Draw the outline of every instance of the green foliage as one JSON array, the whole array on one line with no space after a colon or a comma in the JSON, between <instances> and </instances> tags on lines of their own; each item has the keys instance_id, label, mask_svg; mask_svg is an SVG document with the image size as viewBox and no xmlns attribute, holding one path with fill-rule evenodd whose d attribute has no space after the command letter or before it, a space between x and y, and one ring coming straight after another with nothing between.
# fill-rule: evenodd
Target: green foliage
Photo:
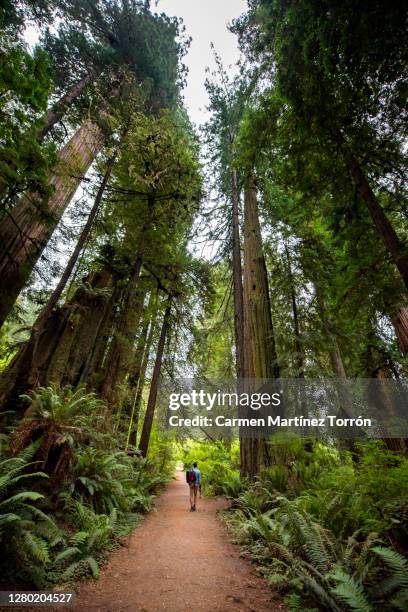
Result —
<instances>
[{"instance_id":1,"label":"green foliage","mask_svg":"<svg viewBox=\"0 0 408 612\"><path fill-rule=\"evenodd\" d=\"M116 69L126 67L133 73L139 84L149 80L153 88L152 103L155 108L169 108L176 105L179 100L179 91L183 81L185 69L181 61L187 49L189 41L184 37L184 31L181 23L177 18L150 12L149 3L139 0L132 2L109 2L88 0L79 2L75 0L54 1L64 21L71 23L69 31L84 33L85 39L97 41L98 45L93 45L91 57L85 55L90 47L79 37L79 45L86 48L81 58L82 62L99 64L101 60L105 60L102 66L113 64ZM66 33L66 27L62 31Z\"/></svg>"},{"instance_id":2,"label":"green foliage","mask_svg":"<svg viewBox=\"0 0 408 612\"><path fill-rule=\"evenodd\" d=\"M48 56L43 49L36 48L31 55L22 44L3 32L0 38L0 143L0 185L2 204L0 219L4 216L5 210L9 208L14 197L26 190L47 194L51 191L47 185L47 172L51 164L55 162L54 147L51 143L42 145L37 142L36 133L40 125L42 115L46 109L51 86L51 64Z\"/></svg>"},{"instance_id":3,"label":"green foliage","mask_svg":"<svg viewBox=\"0 0 408 612\"><path fill-rule=\"evenodd\" d=\"M25 395L21 398L28 401L30 405L27 411L27 416L30 420L47 421L52 421L61 425L68 424L72 424L75 420L80 422L81 418L88 416L92 418L98 410L101 410L104 406L103 402L92 392L90 393L86 391L85 387L79 387L75 389L68 387L60 388L56 385L51 385L47 387L38 387L31 396Z\"/></svg>"},{"instance_id":4,"label":"green foliage","mask_svg":"<svg viewBox=\"0 0 408 612\"><path fill-rule=\"evenodd\" d=\"M204 493L208 495L222 495L227 489L231 493L234 489L234 483L238 491L237 483L238 469L231 470L231 465L237 466L239 449L236 444L230 448L221 441L214 443L202 441L203 442L191 442L185 445L181 449L180 458L184 465L184 469L188 469L194 462L197 462L202 475L202 488ZM232 484L229 480L231 476L235 479Z\"/></svg>"},{"instance_id":5,"label":"green foliage","mask_svg":"<svg viewBox=\"0 0 408 612\"><path fill-rule=\"evenodd\" d=\"M41 440L36 456L44 470L56 479L66 478L72 468L73 452L76 440L93 437L92 427L101 419L104 403L98 399L95 393L88 393L84 387L73 389L69 387L59 388L56 384L48 387L40 387L30 395L24 395L20 397L30 404L23 419L17 429L13 432L11 445L14 452L18 452L23 449L34 440Z\"/></svg>"},{"instance_id":6,"label":"green foliage","mask_svg":"<svg viewBox=\"0 0 408 612\"><path fill-rule=\"evenodd\" d=\"M405 513L408 494L407 459L385 449L378 443L357 444L358 460L352 461L349 453L341 453L321 443L292 437L278 436L270 442L273 465L262 472L253 484L243 483L244 491L240 491L236 482L236 476L232 474L230 491L237 490L229 511L223 515L236 540L251 554L272 587L288 595L287 600L290 609L304 609L314 606L330 610L354 610L364 612L377 609L389 610L404 609L407 599L408 561L399 551L382 543L407 542L406 530L400 519Z\"/></svg>"},{"instance_id":7,"label":"green foliage","mask_svg":"<svg viewBox=\"0 0 408 612\"><path fill-rule=\"evenodd\" d=\"M69 492L72 497L89 506L97 513L108 514L115 510L119 514L138 512L146 512L151 508L154 490L167 480L167 472L157 473L147 461L137 457L131 457L123 452L108 452L103 449L88 446L83 448L79 448L75 456L75 462L72 481L69 487Z\"/></svg>"},{"instance_id":8,"label":"green foliage","mask_svg":"<svg viewBox=\"0 0 408 612\"><path fill-rule=\"evenodd\" d=\"M112 542L117 515L115 509L112 510L109 516L102 514L95 514L92 510L79 502L74 502L67 507L68 515L68 521L78 529L71 537L68 545L55 559L55 564L68 563L61 576L61 580L64 581L83 575L89 569L94 578L99 577L99 568L98 559L100 559L102 553Z\"/></svg>"},{"instance_id":9,"label":"green foliage","mask_svg":"<svg viewBox=\"0 0 408 612\"><path fill-rule=\"evenodd\" d=\"M107 453L103 450L90 446L79 450L75 458L74 477L71 487L71 493L82 502L87 501L95 512L104 513L110 513L114 508L127 509L123 504L129 501L123 486L131 476L130 471L124 460L129 458L123 453Z\"/></svg>"},{"instance_id":10,"label":"green foliage","mask_svg":"<svg viewBox=\"0 0 408 612\"><path fill-rule=\"evenodd\" d=\"M25 398L31 402L26 418L10 437L5 436L2 442L8 448L8 452L21 448L19 454L0 460L0 543L7 553L8 565L4 569L7 574L39 588L46 588L56 584L90 576L98 577L100 565L106 561L107 552L120 542L119 538L129 533L138 523L142 514L150 510L158 488L167 481L172 467L168 454L159 454L151 462L134 453L128 454L120 450L113 439L102 430L106 425L98 415L105 406L95 395L83 389L59 388L54 385L37 389L35 393ZM55 458L58 466L63 465L69 448L69 470L66 464L62 473L55 470ZM53 487L49 486L49 476L53 477ZM33 444L28 441L37 438Z\"/></svg>"},{"instance_id":11,"label":"green foliage","mask_svg":"<svg viewBox=\"0 0 408 612\"><path fill-rule=\"evenodd\" d=\"M46 571L51 559L54 549L63 542L63 534L56 524L53 518L44 512L39 505L45 498L39 491L33 490L36 482L47 478L47 474L39 471L33 471L35 464L32 460L39 444L33 444L17 456L0 460L0 542L3 553L2 558L2 570L8 575L12 569L21 579L29 579L39 588L45 584Z\"/></svg>"},{"instance_id":12,"label":"green foliage","mask_svg":"<svg viewBox=\"0 0 408 612\"><path fill-rule=\"evenodd\" d=\"M383 232L374 223L358 184L350 171L350 158L357 161L378 203L379 215L383 212L395 233L401 256L406 258L406 192L402 178L406 172L404 145L406 138L406 114L400 94L407 89L406 69L407 55L398 42L406 9L397 1L391 8L378 1L371 3L369 9L360 2L297 0L282 3L265 0L251 0L246 13L235 22L234 29L251 66L251 73L259 86L248 101L236 137L240 169L254 166L258 178L260 206L264 214L265 248L268 252L277 348L284 375L297 375L295 357L301 347L307 375L333 374L333 360L330 350L333 341L337 343L348 376L372 377L382 367L392 376L406 364L391 328L400 305L406 303L406 287L387 253ZM296 347L290 289L297 300L300 341ZM283 252L285 243L289 249L292 271L290 276Z\"/></svg>"}]
</instances>

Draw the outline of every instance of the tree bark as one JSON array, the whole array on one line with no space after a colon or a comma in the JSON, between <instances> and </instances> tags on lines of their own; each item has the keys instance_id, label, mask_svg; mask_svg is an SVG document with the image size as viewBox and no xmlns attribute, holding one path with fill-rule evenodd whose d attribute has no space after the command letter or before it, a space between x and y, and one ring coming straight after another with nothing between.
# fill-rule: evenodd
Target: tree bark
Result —
<instances>
[{"instance_id":1,"label":"tree bark","mask_svg":"<svg viewBox=\"0 0 408 612\"><path fill-rule=\"evenodd\" d=\"M160 375L166 338L169 329L172 303L172 298L169 296L164 316L159 340L157 348L156 357L152 377L147 405L145 417L142 430L139 448L143 457L147 457L149 443L156 403Z\"/></svg>"},{"instance_id":2,"label":"tree bark","mask_svg":"<svg viewBox=\"0 0 408 612\"><path fill-rule=\"evenodd\" d=\"M232 257L233 279L234 313L234 324L236 355L236 371L238 380L244 378L245 374L245 366L244 361L245 357L244 336L244 304L243 291L242 272L241 251L239 217L239 197L237 175L235 168L231 173L232 193Z\"/></svg>"},{"instance_id":3,"label":"tree bark","mask_svg":"<svg viewBox=\"0 0 408 612\"><path fill-rule=\"evenodd\" d=\"M129 370L133 355L135 337L143 306L143 302L145 294L138 286L142 266L142 262L139 252L138 254L123 302L119 319L109 351L108 366L101 389L101 397L111 405L116 399L117 386L122 383Z\"/></svg>"},{"instance_id":4,"label":"tree bark","mask_svg":"<svg viewBox=\"0 0 408 612\"><path fill-rule=\"evenodd\" d=\"M106 358L108 350L109 342L112 338L114 329L118 303L120 303L123 292L122 287L118 286L116 277L114 287L102 321L96 341L92 350L89 355L81 376L80 383L86 382L87 386L97 391L99 391L105 372L103 368Z\"/></svg>"},{"instance_id":5,"label":"tree bark","mask_svg":"<svg viewBox=\"0 0 408 612\"><path fill-rule=\"evenodd\" d=\"M269 286L263 248L259 218L256 187L252 176L245 191L244 238L244 300L246 344L248 357L246 361L246 377L251 378L279 378L280 374L277 358L271 310Z\"/></svg>"},{"instance_id":6,"label":"tree bark","mask_svg":"<svg viewBox=\"0 0 408 612\"><path fill-rule=\"evenodd\" d=\"M113 158L108 162L108 166L97 192L92 208L74 249L68 261L60 280L48 300L43 310L40 314L33 326L33 330L38 329L41 333L41 319L46 320L52 310L56 305L64 290L69 279L80 254L88 239L101 203L102 199L112 171L114 160Z\"/></svg>"},{"instance_id":7,"label":"tree bark","mask_svg":"<svg viewBox=\"0 0 408 612\"><path fill-rule=\"evenodd\" d=\"M110 297L109 293L114 291L114 277L110 275L106 277L105 285L100 282L94 296L90 295L86 303L82 305L79 312L80 320L76 328L68 359L64 367L61 369L63 373L60 379L62 385L66 385L75 386L81 383L88 383L88 377L87 370L89 359L89 355L91 355L97 342L102 329L106 313L110 308ZM48 376L51 381L50 374L52 370L49 370Z\"/></svg>"},{"instance_id":8,"label":"tree bark","mask_svg":"<svg viewBox=\"0 0 408 612\"><path fill-rule=\"evenodd\" d=\"M149 362L149 358L153 340L156 329L156 322L154 317L151 322L149 331L145 346L135 397L133 406L132 408L131 421L129 425L129 430L128 445L136 446L137 442L137 435L140 412L145 382L147 367Z\"/></svg>"},{"instance_id":9,"label":"tree bark","mask_svg":"<svg viewBox=\"0 0 408 612\"><path fill-rule=\"evenodd\" d=\"M384 414L391 418L397 416L398 412L394 404L394 399L390 393L387 381L393 379L390 370L386 364L369 371L369 376L379 382L373 383L369 379L367 387L367 395L375 406L379 413ZM383 437L382 439L388 449L397 452L405 452L407 447L408 440L403 438L390 437L386 425L381 427Z\"/></svg>"},{"instance_id":10,"label":"tree bark","mask_svg":"<svg viewBox=\"0 0 408 612\"><path fill-rule=\"evenodd\" d=\"M304 357L300 332L296 290L292 269L290 254L287 244L285 242L284 247L287 260L289 283L289 288L290 292L292 309L295 346L297 371L296 374L298 378L304 378Z\"/></svg>"},{"instance_id":11,"label":"tree bark","mask_svg":"<svg viewBox=\"0 0 408 612\"><path fill-rule=\"evenodd\" d=\"M94 204L74 250L69 260L61 278L45 305L37 317L32 327L29 339L21 349L18 359L18 366L20 373L16 371L17 364L14 365L14 370L21 382L24 377L24 371L32 379L32 373L35 362L38 358L37 352L41 337L47 326L51 321L53 311L63 291L75 265L79 255L88 237L100 205L101 200L112 170L113 159L107 169L97 193Z\"/></svg>"},{"instance_id":12,"label":"tree bark","mask_svg":"<svg viewBox=\"0 0 408 612\"><path fill-rule=\"evenodd\" d=\"M402 355L408 354L408 306L402 306L398 308L396 315L395 315L392 320L398 342Z\"/></svg>"},{"instance_id":13,"label":"tree bark","mask_svg":"<svg viewBox=\"0 0 408 612\"><path fill-rule=\"evenodd\" d=\"M60 151L58 164L54 172L50 177L49 184L55 188L54 192L48 199L46 203L42 201L40 194L30 194L23 196L0 225L0 327L10 312L19 294L29 279L36 264L67 206L71 200L82 179L104 142L103 131L88 119Z\"/></svg>"},{"instance_id":14,"label":"tree bark","mask_svg":"<svg viewBox=\"0 0 408 612\"><path fill-rule=\"evenodd\" d=\"M279 369L276 352L269 293L269 286L263 248L258 209L257 197L255 181L253 176L249 176L245 192L244 229L244 280L243 284L244 306L244 328L246 353L245 360L245 378L250 379L266 379L279 378ZM259 472L261 467L269 463L268 455L267 440L261 437L246 438L241 457L244 462L240 469L252 480Z\"/></svg>"},{"instance_id":15,"label":"tree bark","mask_svg":"<svg viewBox=\"0 0 408 612\"><path fill-rule=\"evenodd\" d=\"M100 272L92 272L77 290L71 300L62 307L52 310L39 335L32 335L2 376L2 389L1 398L5 406L19 410L23 408L18 399L20 395L39 385L45 385L51 382L75 385L78 384L84 366L97 338L109 299L109 294L105 291L113 286L113 274L105 269Z\"/></svg>"},{"instance_id":16,"label":"tree bark","mask_svg":"<svg viewBox=\"0 0 408 612\"><path fill-rule=\"evenodd\" d=\"M43 125L37 132L37 141L41 143L54 126L57 123L61 120L68 109L72 104L81 94L87 86L89 84L94 81L97 75L97 71L95 69L91 69L87 74L70 88L47 112L43 119Z\"/></svg>"},{"instance_id":17,"label":"tree bark","mask_svg":"<svg viewBox=\"0 0 408 612\"><path fill-rule=\"evenodd\" d=\"M243 383L245 376L245 351L244 328L244 305L243 288L240 233L239 212L239 197L237 173L234 168L231 173L232 207L232 261L233 283L234 313L234 328L236 355L237 392L243 391ZM245 476L250 472L249 463L249 447L250 441L243 435L243 431L240 427L239 435L240 441L240 466L241 476Z\"/></svg>"}]
</instances>

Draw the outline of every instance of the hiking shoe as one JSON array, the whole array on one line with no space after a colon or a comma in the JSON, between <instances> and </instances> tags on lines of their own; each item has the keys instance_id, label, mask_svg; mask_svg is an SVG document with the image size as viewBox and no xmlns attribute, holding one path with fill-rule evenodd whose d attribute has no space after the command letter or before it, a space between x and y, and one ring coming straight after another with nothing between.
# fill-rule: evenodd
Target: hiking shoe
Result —
<instances>
[{"instance_id":1,"label":"hiking shoe","mask_svg":"<svg viewBox=\"0 0 408 612\"><path fill-rule=\"evenodd\" d=\"M193 512L194 511L194 507L191 507L190 510L190 512Z\"/></svg>"},{"instance_id":2,"label":"hiking shoe","mask_svg":"<svg viewBox=\"0 0 408 612\"><path fill-rule=\"evenodd\" d=\"M195 504L193 507L193 511L196 511L196 507Z\"/></svg>"}]
</instances>

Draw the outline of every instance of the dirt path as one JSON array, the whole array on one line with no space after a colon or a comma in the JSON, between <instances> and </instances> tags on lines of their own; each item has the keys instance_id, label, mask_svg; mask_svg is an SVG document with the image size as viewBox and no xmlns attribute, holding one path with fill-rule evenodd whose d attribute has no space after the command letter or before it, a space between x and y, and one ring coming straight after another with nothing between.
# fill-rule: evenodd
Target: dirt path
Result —
<instances>
[{"instance_id":1,"label":"dirt path","mask_svg":"<svg viewBox=\"0 0 408 612\"><path fill-rule=\"evenodd\" d=\"M156 508L132 535L127 547L114 552L109 563L102 571L99 581L85 583L79 589L74 610L82 612L90 610L105 612L155 612L161 610L172 612L198 611L207 612L284 610L284 606L277 600L273 600L273 594L263 580L256 576L250 562L239 557L239 549L228 541L228 536L216 516L216 510L226 505L222 500L200 499L197 512L191 514L188 507L188 491L184 481L184 475L179 473L157 502Z\"/></svg>"}]
</instances>

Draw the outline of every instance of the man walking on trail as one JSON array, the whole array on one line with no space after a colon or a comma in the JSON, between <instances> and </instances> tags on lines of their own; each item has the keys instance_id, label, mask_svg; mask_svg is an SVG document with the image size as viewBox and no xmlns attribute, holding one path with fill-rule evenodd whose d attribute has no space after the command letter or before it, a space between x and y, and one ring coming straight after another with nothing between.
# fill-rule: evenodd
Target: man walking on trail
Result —
<instances>
[{"instance_id":1,"label":"man walking on trail","mask_svg":"<svg viewBox=\"0 0 408 612\"><path fill-rule=\"evenodd\" d=\"M196 511L197 494L200 489L201 493L201 475L200 471L197 466L197 463L195 462L192 469L189 469L186 474L186 481L189 486L190 490L190 511Z\"/></svg>"}]
</instances>

